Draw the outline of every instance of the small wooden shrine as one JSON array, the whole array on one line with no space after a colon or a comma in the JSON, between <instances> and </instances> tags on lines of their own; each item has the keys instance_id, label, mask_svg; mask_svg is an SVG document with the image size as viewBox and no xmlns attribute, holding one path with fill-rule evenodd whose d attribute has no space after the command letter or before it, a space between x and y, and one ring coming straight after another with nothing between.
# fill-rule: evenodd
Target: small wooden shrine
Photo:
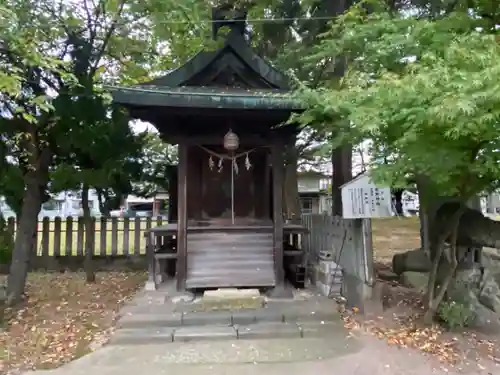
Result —
<instances>
[{"instance_id":1,"label":"small wooden shrine","mask_svg":"<svg viewBox=\"0 0 500 375\"><path fill-rule=\"evenodd\" d=\"M169 224L148 230L149 284L152 289L159 281L156 275L169 273L176 277L179 290L230 287L247 287L270 288L284 285L286 269L299 269L302 262L299 251L284 253L284 247L292 249L287 243L289 236L305 231L302 226L286 223L283 214L284 146L292 140L298 129L293 125L284 125L292 112L299 109L296 102L287 95L289 87L286 77L253 52L246 37L246 16L228 21L219 16L216 9L213 25L215 38L219 28L227 25L230 29L222 47L216 51L200 52L183 66L153 81L133 87L116 87L112 89L114 101L126 107L132 117L154 124L165 142L178 145L178 166L170 171L170 210Z\"/></svg>"}]
</instances>

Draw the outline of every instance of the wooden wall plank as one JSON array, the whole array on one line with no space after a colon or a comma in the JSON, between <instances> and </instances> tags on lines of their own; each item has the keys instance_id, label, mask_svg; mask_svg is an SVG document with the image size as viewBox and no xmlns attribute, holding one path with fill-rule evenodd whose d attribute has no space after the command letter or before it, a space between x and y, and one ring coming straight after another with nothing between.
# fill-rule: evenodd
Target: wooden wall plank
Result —
<instances>
[{"instance_id":1,"label":"wooden wall plank","mask_svg":"<svg viewBox=\"0 0 500 375\"><path fill-rule=\"evenodd\" d=\"M62 225L62 221L61 217L56 217L54 221L54 234L53 239L54 237L53 252L53 256L61 256L61 245Z\"/></svg>"},{"instance_id":2,"label":"wooden wall plank","mask_svg":"<svg viewBox=\"0 0 500 375\"><path fill-rule=\"evenodd\" d=\"M48 260L49 257L53 255L50 250L50 221L48 217L44 217L42 221L42 225L41 246L41 253L42 257Z\"/></svg>"},{"instance_id":3,"label":"wooden wall plank","mask_svg":"<svg viewBox=\"0 0 500 375\"><path fill-rule=\"evenodd\" d=\"M186 274L187 268L187 240L186 236L187 224L187 192L188 154L188 146L184 143L180 142L178 146L178 156L179 160L178 173L178 217L177 248L178 256L176 269L177 277L177 288L179 291L185 289Z\"/></svg>"},{"instance_id":4,"label":"wooden wall plank","mask_svg":"<svg viewBox=\"0 0 500 375\"><path fill-rule=\"evenodd\" d=\"M123 255L127 256L130 255L129 237L130 233L130 218L126 217L123 222L123 234L122 232L123 238Z\"/></svg>"},{"instance_id":5,"label":"wooden wall plank","mask_svg":"<svg viewBox=\"0 0 500 375\"><path fill-rule=\"evenodd\" d=\"M107 246L109 245L107 242L107 233L108 235L107 228L108 218L103 217L102 216L100 220L99 231L100 243L99 248L99 252L100 256L106 256L107 252Z\"/></svg>"},{"instance_id":6,"label":"wooden wall plank","mask_svg":"<svg viewBox=\"0 0 500 375\"><path fill-rule=\"evenodd\" d=\"M140 255L142 251L141 250L142 244L141 240L142 236L142 232L141 228L142 224L142 221L140 217L136 217L135 219L134 217L134 255L138 256L139 255Z\"/></svg>"},{"instance_id":7,"label":"wooden wall plank","mask_svg":"<svg viewBox=\"0 0 500 375\"><path fill-rule=\"evenodd\" d=\"M76 255L74 254L73 253L73 218L69 216L66 220L66 233L65 252L64 256L69 256ZM75 253L76 253L76 249L75 248Z\"/></svg>"},{"instance_id":8,"label":"wooden wall plank","mask_svg":"<svg viewBox=\"0 0 500 375\"><path fill-rule=\"evenodd\" d=\"M77 243L76 248L77 246L76 252L77 250L77 256L83 256L84 252L84 235L85 229L83 217L78 217L77 226Z\"/></svg>"},{"instance_id":9,"label":"wooden wall plank","mask_svg":"<svg viewBox=\"0 0 500 375\"><path fill-rule=\"evenodd\" d=\"M110 245L111 251L111 255L116 257L119 253L118 252L118 218L114 217L111 220L111 247Z\"/></svg>"}]
</instances>

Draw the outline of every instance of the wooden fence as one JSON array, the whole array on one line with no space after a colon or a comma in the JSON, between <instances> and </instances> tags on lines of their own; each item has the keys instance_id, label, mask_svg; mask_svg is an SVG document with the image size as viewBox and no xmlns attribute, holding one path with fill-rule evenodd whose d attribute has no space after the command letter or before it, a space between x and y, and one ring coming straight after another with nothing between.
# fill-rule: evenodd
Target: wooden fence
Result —
<instances>
[{"instance_id":1,"label":"wooden fence","mask_svg":"<svg viewBox=\"0 0 500 375\"><path fill-rule=\"evenodd\" d=\"M166 219L161 217L153 218L149 217L125 218L111 217L93 218L92 223L94 243L93 249L94 255L103 256L117 256L140 255L145 254L145 245L144 230L166 223ZM71 217L63 218L46 218L38 223L37 238L37 246L36 251L38 256L52 257L57 256L80 256L84 255L85 229L83 218L75 218ZM14 218L9 218L7 222L8 230L14 235L16 228L16 222Z\"/></svg>"},{"instance_id":2,"label":"wooden fence","mask_svg":"<svg viewBox=\"0 0 500 375\"><path fill-rule=\"evenodd\" d=\"M146 244L144 233L149 228L165 224L167 220L163 217L139 217L133 218L104 217L92 219L93 253L98 256L118 256L145 255ZM67 256L84 256L85 232L85 225L82 217L77 218L71 217L63 218L59 217L53 218L46 217L38 223L36 255L48 257ZM332 222L332 216L316 214L305 214L302 219L303 224L309 229L309 234L299 240L300 245L308 254L311 261L318 257L319 250L331 250L335 228ZM9 218L7 222L9 231L14 235L16 228L16 222L14 218Z\"/></svg>"},{"instance_id":3,"label":"wooden fence","mask_svg":"<svg viewBox=\"0 0 500 375\"><path fill-rule=\"evenodd\" d=\"M315 262L318 260L320 251L333 251L333 244L335 235L334 216L323 214L304 214L302 217L302 224L308 229L309 233L301 239L303 248L307 254L309 262Z\"/></svg>"},{"instance_id":4,"label":"wooden fence","mask_svg":"<svg viewBox=\"0 0 500 375\"><path fill-rule=\"evenodd\" d=\"M338 264L342 269L345 275L354 278L352 283L365 283L372 286L373 280L373 249L371 219L347 219L337 216L314 214L311 215L303 215L302 222L309 230L309 234L304 239L303 243L305 252L307 255L307 266L317 264L319 260L331 260ZM357 286L351 285L353 293L357 293Z\"/></svg>"}]
</instances>

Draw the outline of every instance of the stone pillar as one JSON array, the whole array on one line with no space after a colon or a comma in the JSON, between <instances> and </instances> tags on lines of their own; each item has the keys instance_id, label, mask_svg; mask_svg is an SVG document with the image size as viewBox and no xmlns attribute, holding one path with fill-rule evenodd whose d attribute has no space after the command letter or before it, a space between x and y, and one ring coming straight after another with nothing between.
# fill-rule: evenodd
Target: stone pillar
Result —
<instances>
[{"instance_id":1,"label":"stone pillar","mask_svg":"<svg viewBox=\"0 0 500 375\"><path fill-rule=\"evenodd\" d=\"M343 252L339 260L339 263L343 270L343 277L342 294L347 300L348 307L356 307L362 312L375 309L379 311L382 307L382 297L380 294L380 288L376 288L373 265L373 252L371 223L371 219L340 219L342 223L342 231L341 235L345 237Z\"/></svg>"},{"instance_id":2,"label":"stone pillar","mask_svg":"<svg viewBox=\"0 0 500 375\"><path fill-rule=\"evenodd\" d=\"M157 289L156 270L156 264L154 256L154 237L153 233L149 232L150 233L146 233L146 255L148 266L148 278L145 289L149 291L153 291Z\"/></svg>"}]
</instances>

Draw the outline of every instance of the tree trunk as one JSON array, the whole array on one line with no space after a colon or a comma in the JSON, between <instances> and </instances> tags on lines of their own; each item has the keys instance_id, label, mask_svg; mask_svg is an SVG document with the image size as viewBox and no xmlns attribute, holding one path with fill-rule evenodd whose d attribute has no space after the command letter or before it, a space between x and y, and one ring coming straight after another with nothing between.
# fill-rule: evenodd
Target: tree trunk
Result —
<instances>
[{"instance_id":1,"label":"tree trunk","mask_svg":"<svg viewBox=\"0 0 500 375\"><path fill-rule=\"evenodd\" d=\"M110 212L109 207L104 201L104 198L102 189L98 188L97 190L96 188L97 193L99 208L100 211L103 216L108 217L110 216Z\"/></svg>"},{"instance_id":2,"label":"tree trunk","mask_svg":"<svg viewBox=\"0 0 500 375\"><path fill-rule=\"evenodd\" d=\"M286 150L287 154L286 161L284 183L284 196L285 218L294 221L300 220L301 216L300 198L298 190L298 178L297 174L298 160L298 153L295 144L288 145Z\"/></svg>"},{"instance_id":3,"label":"tree trunk","mask_svg":"<svg viewBox=\"0 0 500 375\"><path fill-rule=\"evenodd\" d=\"M341 191L340 187L352 179L352 145L345 145L332 151L332 164L333 168L332 185L332 211L333 215L340 216L342 215L342 204Z\"/></svg>"},{"instance_id":4,"label":"tree trunk","mask_svg":"<svg viewBox=\"0 0 500 375\"><path fill-rule=\"evenodd\" d=\"M360 157L361 165L361 172L365 173L366 169L364 154L364 148L361 144L359 148L358 147L358 152Z\"/></svg>"},{"instance_id":5,"label":"tree trunk","mask_svg":"<svg viewBox=\"0 0 500 375\"><path fill-rule=\"evenodd\" d=\"M404 216L403 206L402 197L404 190L405 189L394 189L393 191L395 208L395 212L397 216Z\"/></svg>"},{"instance_id":6,"label":"tree trunk","mask_svg":"<svg viewBox=\"0 0 500 375\"><path fill-rule=\"evenodd\" d=\"M94 229L92 225L92 218L89 205L89 188L87 184L83 184L82 191L82 201L83 217L85 229L85 259L84 266L86 275L86 279L87 283L91 283L95 282L95 274L93 265L94 233Z\"/></svg>"},{"instance_id":7,"label":"tree trunk","mask_svg":"<svg viewBox=\"0 0 500 375\"><path fill-rule=\"evenodd\" d=\"M493 248L500 252L500 222L484 216L481 212L464 206L464 211L459 220L457 237L456 242L457 246L455 250L457 255L458 266L467 268L471 267L474 263L479 261L480 253L482 247ZM433 209L429 222L433 224L429 226L428 234L424 238L429 242L423 246L428 246L425 252L426 259L435 259L437 246L431 246L432 232L435 235L444 232L447 224L451 219L459 204L458 202L449 201L442 204L437 210ZM420 258L411 251L404 253L394 255L393 262L394 271L399 274L406 271L421 272L430 272L431 266L425 269L425 258ZM444 240L451 244L451 239L447 238Z\"/></svg>"},{"instance_id":8,"label":"tree trunk","mask_svg":"<svg viewBox=\"0 0 500 375\"><path fill-rule=\"evenodd\" d=\"M435 254L433 260L432 268L430 273L426 298L427 310L424 316L424 322L428 324L432 324L433 320L442 301L455 274L458 264L457 243L460 219L466 209L464 205L456 204L456 209L441 228L438 233L434 232L431 242L431 253ZM450 245L450 252L448 256L448 261L446 265L442 261L445 245L447 238ZM438 273L443 276L438 277Z\"/></svg>"},{"instance_id":9,"label":"tree trunk","mask_svg":"<svg viewBox=\"0 0 500 375\"><path fill-rule=\"evenodd\" d=\"M332 185L332 214L338 216L342 216L342 202L340 190L340 186L352 179L352 145L344 145L332 151L331 159L333 168ZM355 0L342 0L338 1L324 0L320 0L313 15L317 17L321 15L325 19L319 19L313 22L308 29L308 36L303 43L312 43L320 34L328 29L328 22L347 11L353 4ZM335 66L332 72L328 74L322 74L317 81L323 79L327 80L336 87L344 75L347 67L345 57L339 55L335 60ZM331 20L327 19L331 16Z\"/></svg>"},{"instance_id":10,"label":"tree trunk","mask_svg":"<svg viewBox=\"0 0 500 375\"><path fill-rule=\"evenodd\" d=\"M18 218L18 226L16 232L11 266L7 284L7 304L11 305L21 300L25 287L28 272L30 255L35 246L35 241L38 222L38 215L40 211L42 203L42 192L40 187L42 183L40 174L36 171L29 171L25 179L26 183L23 202L21 210L21 214Z\"/></svg>"},{"instance_id":11,"label":"tree trunk","mask_svg":"<svg viewBox=\"0 0 500 375\"><path fill-rule=\"evenodd\" d=\"M435 202L431 202L431 198L429 198L434 196L429 180L426 176L415 176L419 201L420 234L421 248L430 256L430 234L431 222L435 215L435 210L437 209Z\"/></svg>"},{"instance_id":12,"label":"tree trunk","mask_svg":"<svg viewBox=\"0 0 500 375\"><path fill-rule=\"evenodd\" d=\"M489 193L487 197L487 199L486 210L488 214L496 214L494 207L495 207L494 201L495 201L494 197L494 193Z\"/></svg>"}]
</instances>

